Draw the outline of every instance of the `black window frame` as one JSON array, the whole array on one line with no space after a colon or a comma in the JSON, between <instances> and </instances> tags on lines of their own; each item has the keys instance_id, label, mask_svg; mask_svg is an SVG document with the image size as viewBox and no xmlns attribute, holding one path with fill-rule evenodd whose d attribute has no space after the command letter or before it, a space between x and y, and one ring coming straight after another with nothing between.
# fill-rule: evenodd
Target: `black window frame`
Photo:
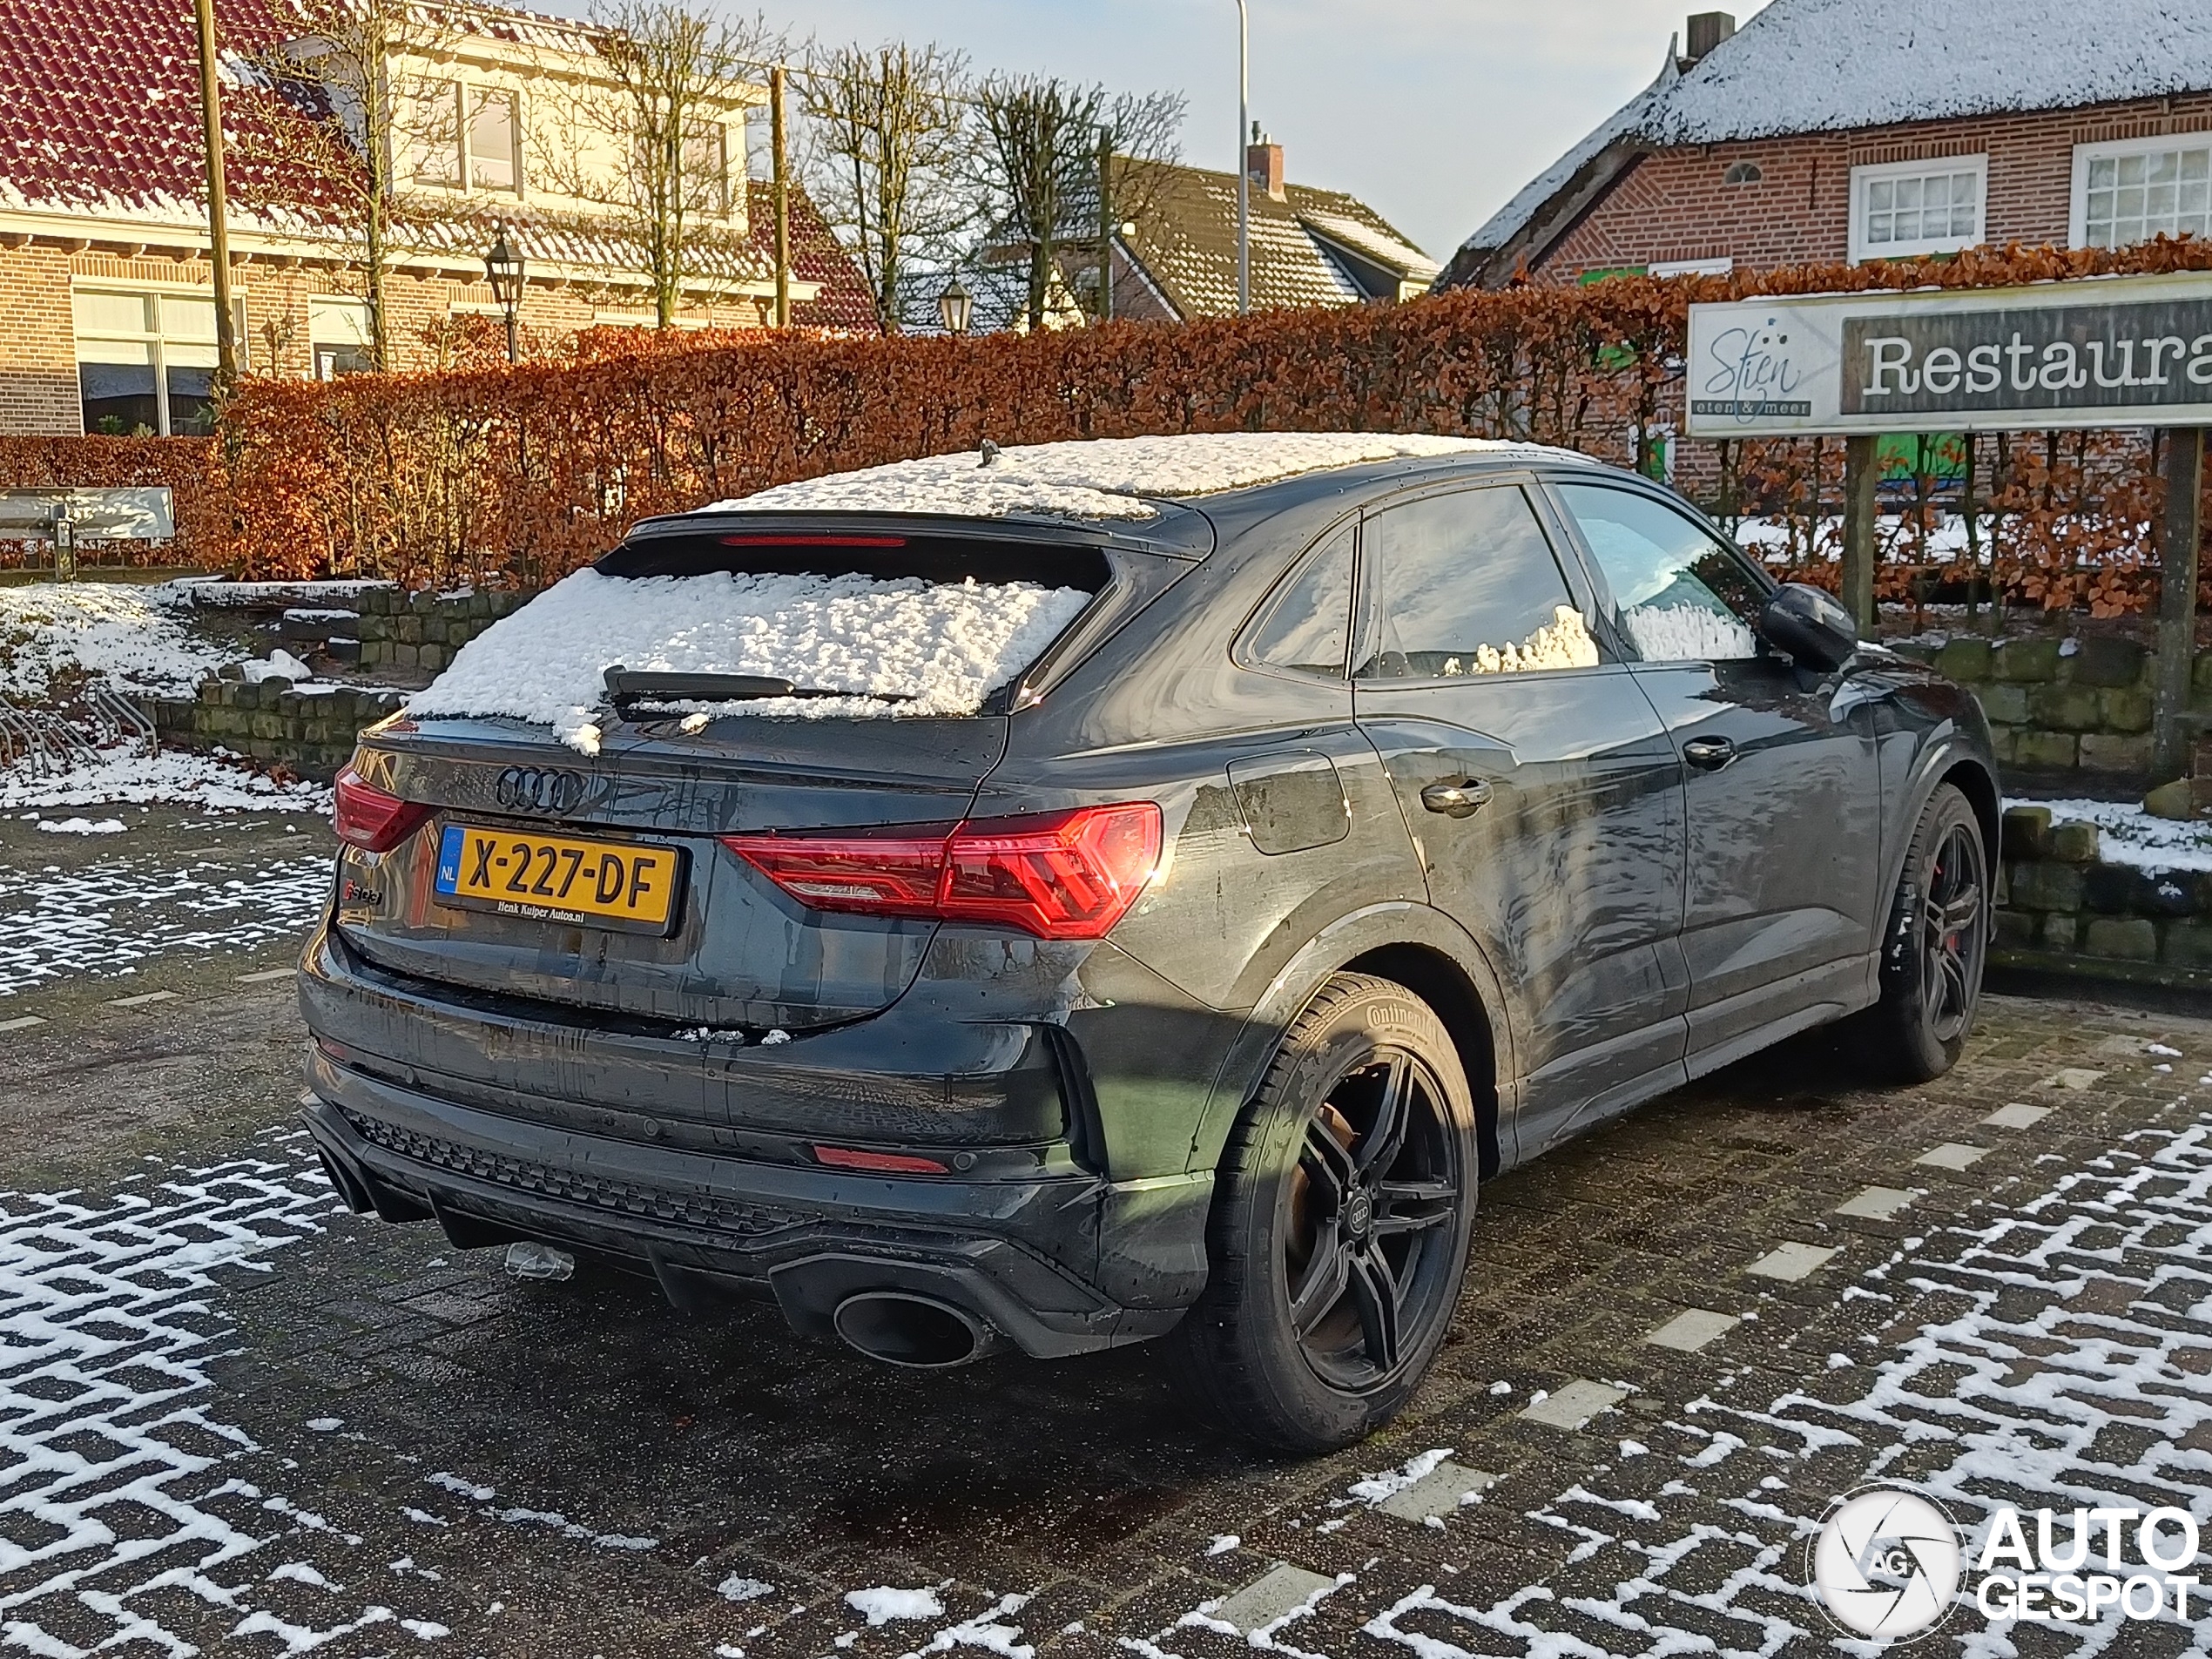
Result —
<instances>
[{"instance_id":1,"label":"black window frame","mask_svg":"<svg viewBox=\"0 0 2212 1659\"><path fill-rule=\"evenodd\" d=\"M1360 510L1353 593L1353 620L1345 669L1346 681L1353 686L1414 688L1488 684L1493 677L1475 675L1353 678L1352 666L1371 656L1379 608L1371 604L1366 530L1369 522L1383 513L1435 497L1494 489L1518 489L1549 551L1570 603L1580 610L1602 653L1597 664L1524 671L1512 678L1606 671L1635 659L1633 651L1623 651L1612 607L1598 604L1602 591L1590 582L1579 538L1569 541L1563 530L1560 509L1537 473L1515 470L1451 476L1365 503Z\"/></svg>"},{"instance_id":2,"label":"black window frame","mask_svg":"<svg viewBox=\"0 0 2212 1659\"><path fill-rule=\"evenodd\" d=\"M1234 634L1230 656L1237 666L1249 671L1283 677L1304 685L1350 685L1350 669L1358 635L1362 515L1355 511L1332 522L1291 560L1250 610ZM1283 598L1338 536L1350 530L1352 543L1351 586L1347 599L1345 654L1334 676L1265 660L1256 652L1256 637Z\"/></svg>"},{"instance_id":3,"label":"black window frame","mask_svg":"<svg viewBox=\"0 0 2212 1659\"><path fill-rule=\"evenodd\" d=\"M1602 488L1642 497L1680 515L1706 533L1765 598L1770 598L1780 584L1768 570L1686 499L1629 475L1594 469L1588 476L1548 472L1541 479L1541 488L1594 593L1599 613L1623 661L1647 664L1621 616L1619 604L1603 570L1568 502L1555 492L1562 485ZM1774 657L1773 650L1754 625L1755 657L1738 661L1768 660Z\"/></svg>"}]
</instances>

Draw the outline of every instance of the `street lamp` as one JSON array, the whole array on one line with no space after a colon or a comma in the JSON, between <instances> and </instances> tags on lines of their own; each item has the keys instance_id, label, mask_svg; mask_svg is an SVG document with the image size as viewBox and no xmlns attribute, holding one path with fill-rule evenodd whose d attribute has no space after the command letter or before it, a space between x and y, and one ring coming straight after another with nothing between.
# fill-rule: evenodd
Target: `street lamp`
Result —
<instances>
[{"instance_id":1,"label":"street lamp","mask_svg":"<svg viewBox=\"0 0 2212 1659\"><path fill-rule=\"evenodd\" d=\"M1238 173L1238 314L1242 316L1250 313L1250 166L1247 134L1249 128L1249 36L1247 0L1237 0L1239 17L1239 98L1238 136L1236 160Z\"/></svg>"},{"instance_id":2,"label":"street lamp","mask_svg":"<svg viewBox=\"0 0 2212 1659\"><path fill-rule=\"evenodd\" d=\"M963 335L968 331L972 317L972 298L956 276L938 298L940 314L945 331L955 336Z\"/></svg>"},{"instance_id":3,"label":"street lamp","mask_svg":"<svg viewBox=\"0 0 2212 1659\"><path fill-rule=\"evenodd\" d=\"M486 274L495 299L502 309L505 327L507 355L509 364L518 361L517 314L523 279L525 259L508 242L506 220L496 220L496 237L484 259Z\"/></svg>"}]
</instances>

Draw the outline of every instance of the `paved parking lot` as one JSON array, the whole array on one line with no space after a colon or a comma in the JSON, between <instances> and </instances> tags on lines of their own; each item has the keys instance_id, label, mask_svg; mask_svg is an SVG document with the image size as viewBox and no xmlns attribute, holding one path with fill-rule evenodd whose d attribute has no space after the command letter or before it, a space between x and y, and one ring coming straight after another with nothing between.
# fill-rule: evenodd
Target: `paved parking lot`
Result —
<instances>
[{"instance_id":1,"label":"paved parking lot","mask_svg":"<svg viewBox=\"0 0 2212 1659\"><path fill-rule=\"evenodd\" d=\"M1315 1462L1256 1458L1189 1419L1142 1351L1048 1366L1006 1357L949 1375L916 1378L793 1339L767 1308L691 1320L626 1279L528 1285L423 1228L390 1228L341 1215L289 1120L299 1039L278 935L183 940L176 928L126 965L67 962L0 997L0 1652L826 1656L947 1653L1217 1656L1260 1648L1349 1659L1792 1654L1842 1650L1803 1589L1804 1540L1833 1497L1876 1475L1913 1481L1971 1523L1993 1504L2204 1503L2212 1447L2212 1022L1999 998L1964 1067L1937 1086L1891 1095L1861 1090L1834 1048L1817 1040L1726 1073L1486 1189L1471 1285L1445 1358L1405 1420L1369 1446ZM2155 1658L2212 1651L2212 1622L1995 1630L1956 1618L1937 1651ZM72 869L132 853L142 887L196 851L184 827L150 824ZM297 836L273 820L225 832L275 860ZM26 830L0 826L11 870ZM0 893L0 923L34 900Z\"/></svg>"}]
</instances>

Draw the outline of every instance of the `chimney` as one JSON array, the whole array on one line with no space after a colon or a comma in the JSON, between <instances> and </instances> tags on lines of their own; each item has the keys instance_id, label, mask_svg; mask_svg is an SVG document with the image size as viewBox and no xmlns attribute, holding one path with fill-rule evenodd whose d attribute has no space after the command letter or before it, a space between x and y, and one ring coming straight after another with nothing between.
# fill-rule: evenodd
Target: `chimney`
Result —
<instances>
[{"instance_id":1,"label":"chimney","mask_svg":"<svg viewBox=\"0 0 2212 1659\"><path fill-rule=\"evenodd\" d=\"M1285 199L1285 161L1283 146L1263 136L1256 123L1252 131L1252 140L1247 148L1246 169L1252 184L1278 203Z\"/></svg>"},{"instance_id":2,"label":"chimney","mask_svg":"<svg viewBox=\"0 0 2212 1659\"><path fill-rule=\"evenodd\" d=\"M1684 59L1684 67L1696 64L1736 32L1736 20L1731 14L1717 11L1691 14L1687 19L1687 50Z\"/></svg>"}]
</instances>

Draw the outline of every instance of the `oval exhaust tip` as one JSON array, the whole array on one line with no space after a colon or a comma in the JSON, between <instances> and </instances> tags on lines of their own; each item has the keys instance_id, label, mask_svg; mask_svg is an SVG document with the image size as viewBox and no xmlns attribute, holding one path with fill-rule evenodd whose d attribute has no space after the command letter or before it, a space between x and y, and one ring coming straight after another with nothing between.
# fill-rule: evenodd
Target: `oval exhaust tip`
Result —
<instances>
[{"instance_id":1,"label":"oval exhaust tip","mask_svg":"<svg viewBox=\"0 0 2212 1659\"><path fill-rule=\"evenodd\" d=\"M853 1294L839 1304L833 1314L833 1326L840 1337L861 1353L882 1362L914 1369L936 1370L954 1368L980 1358L995 1345L995 1333L965 1310L934 1298L902 1292L873 1291Z\"/></svg>"}]
</instances>

